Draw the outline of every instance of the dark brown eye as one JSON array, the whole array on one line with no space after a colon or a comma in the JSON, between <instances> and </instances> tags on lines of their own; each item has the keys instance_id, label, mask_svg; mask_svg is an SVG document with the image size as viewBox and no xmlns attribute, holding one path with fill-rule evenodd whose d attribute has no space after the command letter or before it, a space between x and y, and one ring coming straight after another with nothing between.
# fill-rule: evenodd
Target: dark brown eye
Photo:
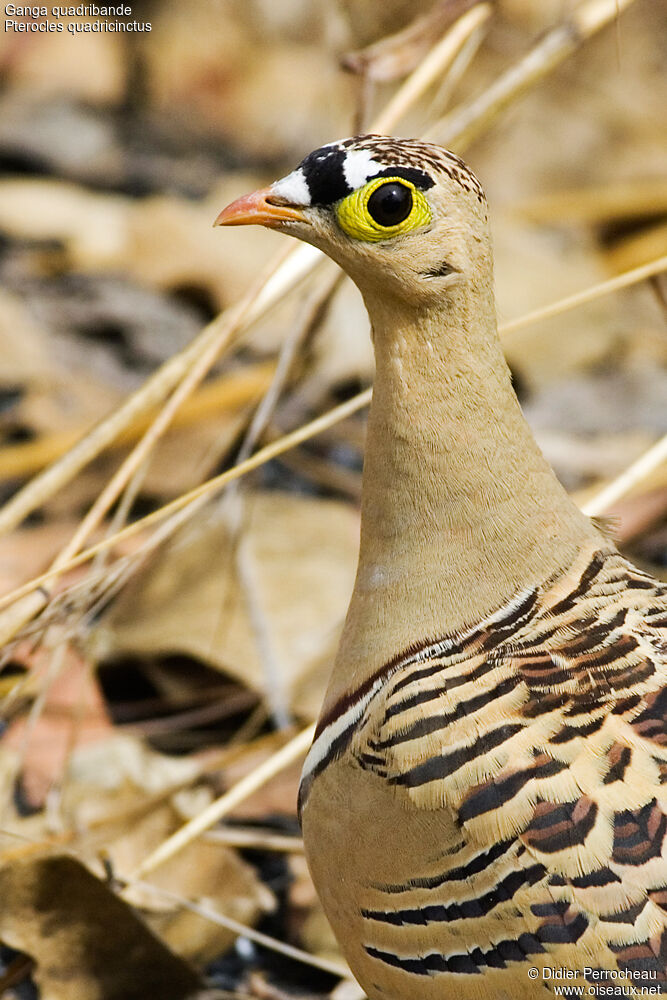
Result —
<instances>
[{"instance_id":1,"label":"dark brown eye","mask_svg":"<svg viewBox=\"0 0 667 1000\"><path fill-rule=\"evenodd\" d=\"M412 189L402 184L394 182L389 182L378 187L370 196L367 203L367 210L373 220L379 225L385 227L391 227L399 224L407 218L412 210L413 202Z\"/></svg>"}]
</instances>

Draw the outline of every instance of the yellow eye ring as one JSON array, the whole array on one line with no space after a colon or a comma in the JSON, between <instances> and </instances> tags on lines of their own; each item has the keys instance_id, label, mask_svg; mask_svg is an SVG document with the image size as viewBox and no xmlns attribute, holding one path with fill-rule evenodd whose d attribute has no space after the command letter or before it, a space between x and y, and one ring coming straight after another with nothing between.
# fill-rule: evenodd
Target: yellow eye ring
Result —
<instances>
[{"instance_id":1,"label":"yellow eye ring","mask_svg":"<svg viewBox=\"0 0 667 1000\"><path fill-rule=\"evenodd\" d=\"M342 230L353 238L369 242L380 242L429 224L432 218L431 209L422 191L409 181L399 176L377 177L339 202L336 209L337 220ZM384 226L374 219L368 209L368 202L372 196L382 185L401 185L412 193L412 206L406 218L394 225Z\"/></svg>"}]
</instances>

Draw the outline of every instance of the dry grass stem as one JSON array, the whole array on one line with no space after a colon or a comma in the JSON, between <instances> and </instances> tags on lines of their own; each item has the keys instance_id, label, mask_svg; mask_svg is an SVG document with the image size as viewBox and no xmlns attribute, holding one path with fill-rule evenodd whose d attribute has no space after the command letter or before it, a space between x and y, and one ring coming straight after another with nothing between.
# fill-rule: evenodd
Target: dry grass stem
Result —
<instances>
[{"instance_id":1,"label":"dry grass stem","mask_svg":"<svg viewBox=\"0 0 667 1000\"><path fill-rule=\"evenodd\" d=\"M370 403L372 390L368 389L280 439L265 446L245 461L197 487L143 518L134 522L115 535L106 538L77 555L58 571L50 570L0 598L0 608L4 608L26 597L33 597L33 592L49 583L63 571L82 565L98 553L107 550L119 542L131 538L146 528L163 521L169 516L181 514L188 518L192 512L191 505L200 500L209 499L228 484L310 438L329 428L362 409ZM3 615L2 626L6 622Z\"/></svg>"},{"instance_id":2,"label":"dry grass stem","mask_svg":"<svg viewBox=\"0 0 667 1000\"><path fill-rule=\"evenodd\" d=\"M0 511L0 535L13 529L30 513L48 499L149 410L159 405L187 374L200 356L209 352L214 345L228 343L232 337L239 333L244 321L247 326L254 322L284 294L311 273L313 266L323 258L319 251L304 245L281 253L268 270L269 277L263 279L236 305L226 311L205 327L187 347L166 362L133 394L115 411L97 425L68 452L22 488Z\"/></svg>"},{"instance_id":3,"label":"dry grass stem","mask_svg":"<svg viewBox=\"0 0 667 1000\"><path fill-rule=\"evenodd\" d=\"M293 450L283 453L281 461L286 468L330 491L336 491L356 503L360 502L361 490L361 483L358 471L333 463L325 458L314 455L309 450ZM275 435L276 440L280 435Z\"/></svg>"},{"instance_id":4,"label":"dry grass stem","mask_svg":"<svg viewBox=\"0 0 667 1000\"><path fill-rule=\"evenodd\" d=\"M486 33L486 22L483 22L477 29L470 34L451 63L449 70L439 86L429 108L427 121L442 116L444 109L448 106L451 96L464 76L478 51Z\"/></svg>"},{"instance_id":5,"label":"dry grass stem","mask_svg":"<svg viewBox=\"0 0 667 1000\"><path fill-rule=\"evenodd\" d=\"M360 50L347 53L339 61L343 68L363 76L374 83L386 83L395 81L411 73L433 45L433 40L440 37L453 21L475 4L476 0L439 0L432 9L397 32L384 37Z\"/></svg>"},{"instance_id":6,"label":"dry grass stem","mask_svg":"<svg viewBox=\"0 0 667 1000\"><path fill-rule=\"evenodd\" d=\"M265 851L273 851L279 853L300 854L304 852L303 840L299 837L280 835L272 832L248 828L229 828L211 830L203 835L203 839L207 841L245 849L255 849Z\"/></svg>"},{"instance_id":7,"label":"dry grass stem","mask_svg":"<svg viewBox=\"0 0 667 1000\"><path fill-rule=\"evenodd\" d=\"M185 824L142 861L130 877L130 882L146 876L204 833L277 774L306 754L313 738L315 730L314 723L301 731L279 750L196 816Z\"/></svg>"},{"instance_id":8,"label":"dry grass stem","mask_svg":"<svg viewBox=\"0 0 667 1000\"><path fill-rule=\"evenodd\" d=\"M281 347L278 359L272 379L252 418L238 453L237 462L243 461L249 457L267 428L281 393L285 387L291 370L300 348L320 321L325 309L344 278L344 274L335 266L326 275L312 294L308 296L302 311Z\"/></svg>"},{"instance_id":9,"label":"dry grass stem","mask_svg":"<svg viewBox=\"0 0 667 1000\"><path fill-rule=\"evenodd\" d=\"M482 3L469 10L461 16L424 58L387 106L377 117L371 127L371 131L380 133L391 132L397 123L417 102L427 89L445 73L469 39L488 20L492 9L490 3Z\"/></svg>"},{"instance_id":10,"label":"dry grass stem","mask_svg":"<svg viewBox=\"0 0 667 1000\"><path fill-rule=\"evenodd\" d=\"M505 337L526 326L558 315L569 310L588 303L606 295L638 283L663 272L667 269L667 256L663 256L658 259L588 288L583 291L562 299L552 304L533 311L518 318L505 323L500 328L501 335Z\"/></svg>"},{"instance_id":11,"label":"dry grass stem","mask_svg":"<svg viewBox=\"0 0 667 1000\"><path fill-rule=\"evenodd\" d=\"M252 554L241 531L244 512L244 497L234 486L240 486L240 479L230 485L227 498L234 536L233 545L238 579L245 601L265 675L265 691L270 713L278 729L288 728L291 723L287 694L282 681L283 674L264 612L258 597L259 591L256 585L257 571ZM325 309L344 276L338 268L331 268L306 300L298 318L281 347L273 379L257 408L244 437L236 459L237 465L249 458L266 429L291 371L299 350L322 318Z\"/></svg>"},{"instance_id":12,"label":"dry grass stem","mask_svg":"<svg viewBox=\"0 0 667 1000\"><path fill-rule=\"evenodd\" d=\"M426 136L429 140L453 146L458 150L466 149L495 119L505 108L546 76L601 28L618 17L634 0L589 0L580 5L569 18L550 31L514 66L509 69L476 99L450 113L429 129Z\"/></svg>"},{"instance_id":13,"label":"dry grass stem","mask_svg":"<svg viewBox=\"0 0 667 1000\"><path fill-rule=\"evenodd\" d=\"M106 485L78 526L70 541L63 547L50 567L54 580L58 580L58 572L75 556L135 474L140 475L147 467L147 460L160 437L165 433L181 405L201 382L224 349L228 347L248 316L257 305L257 299L251 290L238 306L225 313L226 321L210 325L217 331L213 339L206 339L179 381L171 396L147 428L138 442ZM4 644L27 621L39 611L36 600L24 609L23 617L17 619L16 610L9 620L0 620L0 642ZM43 594L43 607L51 595ZM258 291L264 290L265 282L261 281Z\"/></svg>"},{"instance_id":14,"label":"dry grass stem","mask_svg":"<svg viewBox=\"0 0 667 1000\"><path fill-rule=\"evenodd\" d=\"M191 362L198 356L200 349L215 341L223 324L223 317L219 317L205 328L198 337L181 352L171 358L113 413L105 418L72 447L68 452L23 487L0 511L0 535L16 527L27 516L68 482L87 464L114 441L123 432L151 408L157 406L174 387L188 370Z\"/></svg>"},{"instance_id":15,"label":"dry grass stem","mask_svg":"<svg viewBox=\"0 0 667 1000\"><path fill-rule=\"evenodd\" d=\"M272 279L281 267L281 262L272 265L273 272L238 304L207 326L191 345L168 362L113 414L88 435L59 461L29 483L0 511L0 534L12 528L62 486L148 407L157 402L154 397L158 392L163 398L171 389L174 372L178 373L174 395L152 423L93 505L72 538L53 563L48 576L49 581L56 580L135 472L146 459L181 404L199 383L222 351L241 330L243 322L252 323L275 301L266 291L275 287ZM51 595L47 590L35 593L0 617L0 645L6 644L20 628L44 607ZM303 246L281 259L292 265L286 269L286 277L295 284L310 272L310 267L303 268L304 261L312 259L312 254L299 254L300 250L311 251L311 247ZM321 259L319 251L312 251Z\"/></svg>"},{"instance_id":16,"label":"dry grass stem","mask_svg":"<svg viewBox=\"0 0 667 1000\"><path fill-rule=\"evenodd\" d=\"M182 406L172 421L171 428L176 429L187 428L201 421L229 412L234 412L245 405L254 402L269 387L275 368L274 362L260 362L211 379L201 386ZM43 435L35 440L4 446L0 452L0 479L22 478L32 475L63 456L86 433L83 429ZM154 418L155 414L147 414L136 420L110 444L110 448L121 447L133 444L142 436Z\"/></svg>"},{"instance_id":17,"label":"dry grass stem","mask_svg":"<svg viewBox=\"0 0 667 1000\"><path fill-rule=\"evenodd\" d=\"M667 462L667 435L665 435L625 471L611 482L581 508L590 516L598 516L604 514L620 499L628 494L638 485L650 477L663 463Z\"/></svg>"},{"instance_id":18,"label":"dry grass stem","mask_svg":"<svg viewBox=\"0 0 667 1000\"><path fill-rule=\"evenodd\" d=\"M62 549L53 563L52 569L58 569L74 556L98 525L134 475L143 465L159 439L166 431L180 405L200 382L228 343L234 331L235 324L230 324L225 334L207 347L194 363L142 437L111 478L81 521L71 539Z\"/></svg>"},{"instance_id":19,"label":"dry grass stem","mask_svg":"<svg viewBox=\"0 0 667 1000\"><path fill-rule=\"evenodd\" d=\"M147 882L132 879L128 881L131 887L135 887L152 892L214 923L230 929L237 934L273 951L278 952L300 962L343 978L351 978L351 972L345 964L317 957L253 929L207 906L193 902L179 895Z\"/></svg>"},{"instance_id":20,"label":"dry grass stem","mask_svg":"<svg viewBox=\"0 0 667 1000\"><path fill-rule=\"evenodd\" d=\"M243 534L238 539L235 549L235 561L238 582L248 614L250 624L262 667L263 677L263 689L272 720L278 730L285 730L293 723L289 705L289 696L285 682L286 671L276 648L270 623L260 597L261 589L259 583L261 575L255 559L247 540L247 536Z\"/></svg>"},{"instance_id":21,"label":"dry grass stem","mask_svg":"<svg viewBox=\"0 0 667 1000\"><path fill-rule=\"evenodd\" d=\"M105 527L105 537L114 534L121 530L129 519L131 511L139 495L151 462L151 456L147 454L123 491L116 508ZM110 551L106 550L100 554L93 560L87 575L87 580L94 588L94 578L96 573L103 572L110 558ZM87 587L83 596L89 596L90 592ZM83 610L84 605L82 600L81 606Z\"/></svg>"}]
</instances>

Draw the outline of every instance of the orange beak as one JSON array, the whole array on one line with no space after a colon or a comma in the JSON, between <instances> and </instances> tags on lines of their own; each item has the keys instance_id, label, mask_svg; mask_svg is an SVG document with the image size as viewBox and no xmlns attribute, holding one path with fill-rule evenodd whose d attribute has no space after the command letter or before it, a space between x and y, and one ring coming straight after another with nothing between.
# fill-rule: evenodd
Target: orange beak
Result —
<instances>
[{"instance_id":1,"label":"orange beak","mask_svg":"<svg viewBox=\"0 0 667 1000\"><path fill-rule=\"evenodd\" d=\"M214 226L225 225L241 225L256 224L271 227L287 221L306 221L304 216L298 208L287 204L280 204L278 198L272 201L272 187L267 187L241 197L222 210L215 221Z\"/></svg>"}]
</instances>

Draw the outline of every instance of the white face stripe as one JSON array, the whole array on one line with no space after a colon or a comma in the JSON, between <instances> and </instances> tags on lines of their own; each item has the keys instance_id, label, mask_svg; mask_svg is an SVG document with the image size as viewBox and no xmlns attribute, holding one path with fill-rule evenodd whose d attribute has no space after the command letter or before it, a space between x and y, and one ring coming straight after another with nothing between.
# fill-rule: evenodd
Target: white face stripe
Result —
<instances>
[{"instance_id":1,"label":"white face stripe","mask_svg":"<svg viewBox=\"0 0 667 1000\"><path fill-rule=\"evenodd\" d=\"M307 206L311 204L311 196L302 168L297 168L285 177L275 182L271 187L273 193L287 200L292 204L300 206Z\"/></svg>"},{"instance_id":2,"label":"white face stripe","mask_svg":"<svg viewBox=\"0 0 667 1000\"><path fill-rule=\"evenodd\" d=\"M307 778L327 756L332 745L338 737L358 721L367 705L384 683L384 679L378 679L366 694L356 702L348 709L329 724L314 741L306 758L301 779L303 784Z\"/></svg>"},{"instance_id":3,"label":"white face stripe","mask_svg":"<svg viewBox=\"0 0 667 1000\"><path fill-rule=\"evenodd\" d=\"M345 180L352 191L362 187L368 179L383 169L383 165L374 160L369 151L352 149L347 151L343 166Z\"/></svg>"}]
</instances>

